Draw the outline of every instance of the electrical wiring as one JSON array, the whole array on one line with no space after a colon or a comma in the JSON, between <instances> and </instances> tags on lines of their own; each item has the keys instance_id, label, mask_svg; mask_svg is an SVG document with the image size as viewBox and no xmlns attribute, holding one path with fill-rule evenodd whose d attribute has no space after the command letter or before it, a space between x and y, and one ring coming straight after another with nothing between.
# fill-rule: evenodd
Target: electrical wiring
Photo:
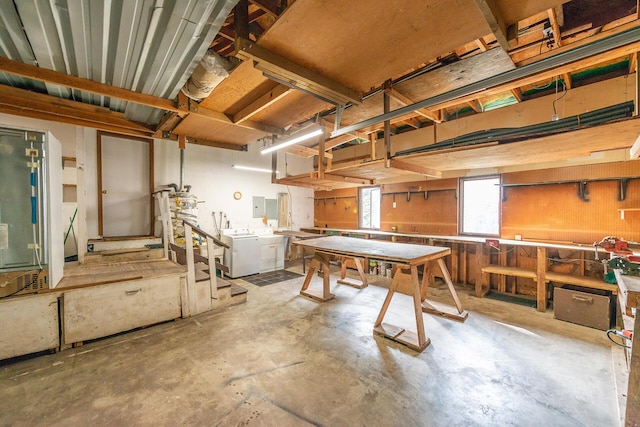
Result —
<instances>
[{"instance_id":1,"label":"electrical wiring","mask_svg":"<svg viewBox=\"0 0 640 427\"><path fill-rule=\"evenodd\" d=\"M563 88L563 93L559 98L557 97L558 87L558 80L556 76L556 97L553 102L552 104L554 117L557 117L556 102L562 99L567 93L566 85L563 79L561 81Z\"/></svg>"},{"instance_id":2,"label":"electrical wiring","mask_svg":"<svg viewBox=\"0 0 640 427\"><path fill-rule=\"evenodd\" d=\"M606 331L606 332L608 339L613 343L617 345L628 349L632 347L630 346L619 343L611 338L611 334L615 334L616 336L620 336L618 333L618 331L614 329L610 329ZM627 339L626 337L622 336L622 338Z\"/></svg>"}]
</instances>

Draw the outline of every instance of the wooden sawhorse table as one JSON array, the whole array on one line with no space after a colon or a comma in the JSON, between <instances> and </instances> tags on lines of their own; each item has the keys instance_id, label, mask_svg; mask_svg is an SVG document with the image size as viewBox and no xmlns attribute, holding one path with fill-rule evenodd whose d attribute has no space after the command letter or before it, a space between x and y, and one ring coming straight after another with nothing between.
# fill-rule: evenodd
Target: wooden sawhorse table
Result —
<instances>
[{"instance_id":1,"label":"wooden sawhorse table","mask_svg":"<svg viewBox=\"0 0 640 427\"><path fill-rule=\"evenodd\" d=\"M300 294L319 302L325 302L335 297L330 291L330 281L329 264L331 257L352 258L356 265L362 285L345 280L346 271L344 267L341 272L341 279L337 282L360 288L366 287L367 283L362 266L362 259L369 258L384 261L394 265L392 282L374 326L374 333L399 342L417 351L422 351L430 344L430 340L425 334L422 311L456 320L464 321L469 314L463 309L444 262L444 257L450 254L450 248L445 247L429 246L352 238L340 236L330 236L296 242L295 244L313 249L315 253L304 281ZM412 296L416 322L416 332L382 322L394 294L403 285L409 285L408 293ZM456 308L426 300L426 295L430 272L430 265L434 262L439 265ZM323 269L323 285L321 290L309 289L313 274L321 265ZM419 281L418 268L423 266L423 279Z\"/></svg>"}]
</instances>

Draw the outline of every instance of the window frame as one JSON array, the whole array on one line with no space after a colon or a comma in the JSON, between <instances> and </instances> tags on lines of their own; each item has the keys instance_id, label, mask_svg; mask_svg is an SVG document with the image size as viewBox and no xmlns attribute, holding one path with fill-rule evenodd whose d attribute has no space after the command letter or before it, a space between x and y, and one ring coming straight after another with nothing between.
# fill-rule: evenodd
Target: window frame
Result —
<instances>
[{"instance_id":1,"label":"window frame","mask_svg":"<svg viewBox=\"0 0 640 427\"><path fill-rule=\"evenodd\" d=\"M377 189L379 193L379 197L378 206L379 209L378 214L379 220L381 223L382 195L382 191L381 186L367 186L363 187L358 187L358 229L375 230L380 230L381 224L379 223L377 228L375 227L364 227L362 219L362 209L363 195L362 195L365 190L373 189Z\"/></svg>"},{"instance_id":2,"label":"window frame","mask_svg":"<svg viewBox=\"0 0 640 427\"><path fill-rule=\"evenodd\" d=\"M495 237L499 238L501 236L502 222L502 178L500 174L493 174L491 175L487 175L459 178L458 221L458 225L459 235L486 237ZM490 179L497 179L498 181L497 185L499 186L498 192L497 221L497 234L477 232L468 232L464 231L464 183L471 181L487 180Z\"/></svg>"}]
</instances>

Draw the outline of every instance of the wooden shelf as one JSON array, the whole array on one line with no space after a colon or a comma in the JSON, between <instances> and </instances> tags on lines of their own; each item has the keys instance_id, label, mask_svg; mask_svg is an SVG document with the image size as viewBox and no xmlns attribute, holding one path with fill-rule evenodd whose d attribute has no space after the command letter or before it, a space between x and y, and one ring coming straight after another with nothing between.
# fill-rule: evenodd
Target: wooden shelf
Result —
<instances>
[{"instance_id":1,"label":"wooden shelf","mask_svg":"<svg viewBox=\"0 0 640 427\"><path fill-rule=\"evenodd\" d=\"M618 209L618 210L620 213L620 219L625 219L625 212L630 211L640 211L640 208L628 208L624 209Z\"/></svg>"}]
</instances>

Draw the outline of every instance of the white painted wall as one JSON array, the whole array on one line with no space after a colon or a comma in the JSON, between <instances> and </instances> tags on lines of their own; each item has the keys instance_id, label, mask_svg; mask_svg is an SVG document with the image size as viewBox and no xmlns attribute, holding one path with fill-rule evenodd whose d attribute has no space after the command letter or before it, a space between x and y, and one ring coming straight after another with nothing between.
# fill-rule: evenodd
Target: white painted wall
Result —
<instances>
[{"instance_id":1,"label":"white painted wall","mask_svg":"<svg viewBox=\"0 0 640 427\"><path fill-rule=\"evenodd\" d=\"M313 189L271 184L271 174L232 169L231 165L236 164L271 169L271 155L261 155L257 144L252 144L247 152L227 150L188 144L185 153L185 183L192 186L191 192L203 202L199 205L199 222L204 231L213 232L213 221L212 212L224 211L232 228L265 229L261 218L252 219L252 196L261 196L275 200L280 192L291 193L291 229L313 226ZM76 157L76 142L80 143L85 150L86 214L87 233L89 239L98 237L96 130L77 126L9 115L0 114L0 126L24 128L52 132L62 144L62 155ZM179 163L180 156L176 141L154 140L155 190L171 183L179 183L180 174ZM312 159L304 159L278 152L278 168L280 176L301 174L312 170ZM243 194L241 200L234 200L233 195L237 190ZM276 220L270 220L266 228L278 226Z\"/></svg>"},{"instance_id":2,"label":"white painted wall","mask_svg":"<svg viewBox=\"0 0 640 427\"><path fill-rule=\"evenodd\" d=\"M271 155L261 155L257 144L251 144L246 152L219 149L188 144L184 158L184 185L192 185L191 192L202 202L199 206L199 225L208 232L214 231L212 213L216 212L216 220L220 211L225 213L230 223L230 228L242 228L261 229L265 227L261 218L252 218L252 196L260 196L270 199L276 199L278 193L291 193L290 203L292 224L291 228L296 229L313 226L313 189L283 186L271 183L271 175L267 173L240 170L232 168L233 164L271 169ZM155 140L155 174L156 190L169 183L179 184L180 174L180 154L176 142L161 140ZM278 176L301 174L312 170L312 159L303 159L295 156L278 153ZM233 194L237 191L243 194L241 200L235 200ZM268 220L268 227L277 227L277 220Z\"/></svg>"}]
</instances>

